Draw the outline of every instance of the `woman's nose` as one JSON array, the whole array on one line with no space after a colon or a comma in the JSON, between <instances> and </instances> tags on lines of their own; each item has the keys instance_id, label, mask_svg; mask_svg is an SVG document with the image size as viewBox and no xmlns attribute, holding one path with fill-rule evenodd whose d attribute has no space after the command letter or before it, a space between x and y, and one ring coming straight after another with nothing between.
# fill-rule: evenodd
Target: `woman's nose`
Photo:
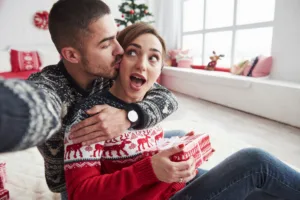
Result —
<instances>
[{"instance_id":1,"label":"woman's nose","mask_svg":"<svg viewBox=\"0 0 300 200\"><path fill-rule=\"evenodd\" d=\"M142 71L146 70L147 62L147 58L144 56L141 57L140 56L136 64L136 67Z\"/></svg>"}]
</instances>

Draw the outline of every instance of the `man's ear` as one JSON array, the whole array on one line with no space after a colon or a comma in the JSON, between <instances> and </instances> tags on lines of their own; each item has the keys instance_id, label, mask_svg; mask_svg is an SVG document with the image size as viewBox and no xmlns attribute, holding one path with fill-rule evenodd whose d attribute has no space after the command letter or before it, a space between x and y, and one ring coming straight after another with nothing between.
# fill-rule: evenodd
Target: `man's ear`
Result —
<instances>
[{"instance_id":1,"label":"man's ear","mask_svg":"<svg viewBox=\"0 0 300 200\"><path fill-rule=\"evenodd\" d=\"M80 62L80 55L79 51L72 47L63 47L61 51L62 57L66 60L71 63L76 64Z\"/></svg>"}]
</instances>

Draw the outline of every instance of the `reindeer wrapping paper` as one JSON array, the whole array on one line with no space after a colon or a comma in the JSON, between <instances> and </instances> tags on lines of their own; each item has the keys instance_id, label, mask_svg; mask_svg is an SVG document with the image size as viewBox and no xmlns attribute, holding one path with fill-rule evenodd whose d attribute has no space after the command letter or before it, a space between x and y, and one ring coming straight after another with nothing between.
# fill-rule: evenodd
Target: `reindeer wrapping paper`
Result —
<instances>
[{"instance_id":1,"label":"reindeer wrapping paper","mask_svg":"<svg viewBox=\"0 0 300 200\"><path fill-rule=\"evenodd\" d=\"M180 137L174 137L169 139L167 138L162 138L158 143L157 147L153 148L146 152L144 152L144 156L150 156L155 154L160 150L162 150L170 148L173 146L177 146L180 144L184 144L184 148L183 148L182 152L176 154L172 156L171 155L171 160L176 162L188 160L192 155L195 159L196 163L196 168L198 168L203 162L207 161L209 157L213 154L214 150L211 145L210 138L208 134L196 134L198 135L190 134L192 135L187 134L186 136Z\"/></svg>"},{"instance_id":2,"label":"reindeer wrapping paper","mask_svg":"<svg viewBox=\"0 0 300 200\"><path fill-rule=\"evenodd\" d=\"M4 189L6 181L6 163L1 161L0 162L0 200L8 200L9 198L9 194L8 190Z\"/></svg>"},{"instance_id":3,"label":"reindeer wrapping paper","mask_svg":"<svg viewBox=\"0 0 300 200\"><path fill-rule=\"evenodd\" d=\"M0 189L0 200L9 200L9 194L8 190L4 189Z\"/></svg>"},{"instance_id":4,"label":"reindeer wrapping paper","mask_svg":"<svg viewBox=\"0 0 300 200\"><path fill-rule=\"evenodd\" d=\"M4 189L6 181L6 163L1 161L0 162L0 189Z\"/></svg>"}]
</instances>

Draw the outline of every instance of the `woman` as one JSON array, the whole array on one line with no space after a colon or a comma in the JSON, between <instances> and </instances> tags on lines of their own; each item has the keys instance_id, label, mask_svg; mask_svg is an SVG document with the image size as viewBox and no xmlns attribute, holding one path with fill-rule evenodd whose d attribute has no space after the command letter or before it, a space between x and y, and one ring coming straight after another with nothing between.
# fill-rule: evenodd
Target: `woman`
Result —
<instances>
[{"instance_id":1,"label":"woman","mask_svg":"<svg viewBox=\"0 0 300 200\"><path fill-rule=\"evenodd\" d=\"M195 178L197 173L193 157L186 161L176 163L170 161L169 156L181 151L182 145L161 152L151 157L144 157L142 152L156 145L156 141L162 137L163 129L159 125L148 129L137 131L129 130L118 137L108 141L102 142L89 146L83 146L79 144L72 144L68 137L68 132L65 136L65 172L67 188L69 199L133 199L154 200L177 199L224 199L235 200L245 199L252 191L259 189L273 196L292 200L300 199L300 174L261 150L247 149L239 152L228 158L222 163L200 177ZM119 70L119 75L109 92L99 94L95 94L78 106L77 111L67 130L74 124L88 117L85 111L95 105L108 104L121 109L129 109L132 103L142 100L146 93L153 85L160 74L166 53L164 41L150 25L139 23L128 27L122 31L118 37L119 42L125 51ZM164 112L169 112L167 107Z\"/></svg>"}]
</instances>

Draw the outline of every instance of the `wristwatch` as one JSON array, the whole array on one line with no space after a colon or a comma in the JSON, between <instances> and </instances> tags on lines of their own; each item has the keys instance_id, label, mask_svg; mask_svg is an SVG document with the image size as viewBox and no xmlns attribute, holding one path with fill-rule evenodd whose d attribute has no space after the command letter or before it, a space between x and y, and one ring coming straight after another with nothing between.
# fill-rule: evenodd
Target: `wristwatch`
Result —
<instances>
[{"instance_id":1,"label":"wristwatch","mask_svg":"<svg viewBox=\"0 0 300 200\"><path fill-rule=\"evenodd\" d=\"M131 128L138 124L139 117L137 112L133 109L128 109L127 112L127 118L130 122L131 124L130 128L131 126Z\"/></svg>"}]
</instances>

